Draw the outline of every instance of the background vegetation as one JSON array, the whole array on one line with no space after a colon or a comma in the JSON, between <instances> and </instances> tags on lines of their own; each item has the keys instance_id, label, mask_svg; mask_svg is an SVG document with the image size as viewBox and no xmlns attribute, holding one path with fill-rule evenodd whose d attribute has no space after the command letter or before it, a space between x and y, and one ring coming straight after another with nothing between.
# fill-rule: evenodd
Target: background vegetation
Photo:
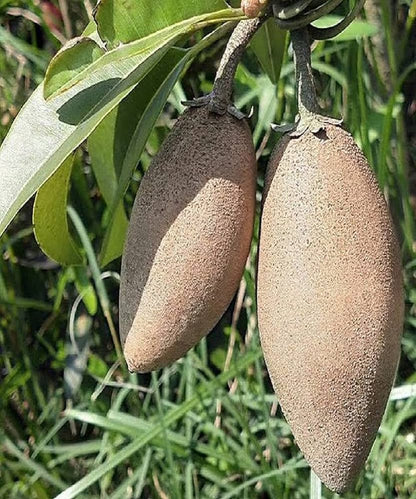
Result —
<instances>
[{"instance_id":1,"label":"background vegetation","mask_svg":"<svg viewBox=\"0 0 416 499\"><path fill-rule=\"evenodd\" d=\"M32 201L21 211L0 241L0 497L24 498L75 497L157 497L188 498L245 497L296 498L319 497L319 491L310 491L309 470L277 405L262 358L256 324L255 293L256 239L238 294L215 330L181 361L157 374L140 376L130 375L119 361L115 346L120 259L100 269L97 256L108 224L106 205L92 170L85 146L77 154L71 181L72 221L89 263L79 266L60 267L41 253L34 239L31 216ZM332 115L341 116L372 164L392 211L401 238L406 286L406 317L402 355L395 390L369 460L356 489L343 497L394 498L416 497L416 391L410 386L416 382L416 248L415 244L416 78L416 1L407 0L368 0L362 17L370 23L356 24L352 35L316 45L313 56L321 105ZM0 0L0 142L5 136L20 107L43 78L48 62L64 41L82 32L93 9L90 0L28 1ZM254 107L251 123L259 159L258 200L268 156L279 136L269 129L270 122L293 122L296 111L291 51L286 49L280 78L275 85L262 70L252 51L248 51L238 71L236 83L236 105L247 112ZM151 135L124 200L129 213L141 177L182 108L181 100L209 92L224 42L223 38L197 57L187 73L176 86ZM327 490L322 491L323 498L335 496Z\"/></svg>"}]
</instances>

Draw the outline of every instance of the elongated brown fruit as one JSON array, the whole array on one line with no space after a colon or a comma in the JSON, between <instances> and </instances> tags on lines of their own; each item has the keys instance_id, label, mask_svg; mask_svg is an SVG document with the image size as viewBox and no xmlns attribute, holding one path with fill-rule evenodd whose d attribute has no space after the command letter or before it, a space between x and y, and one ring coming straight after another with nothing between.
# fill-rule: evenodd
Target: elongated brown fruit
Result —
<instances>
[{"instance_id":1,"label":"elongated brown fruit","mask_svg":"<svg viewBox=\"0 0 416 499\"><path fill-rule=\"evenodd\" d=\"M181 357L215 326L232 299L243 273L251 242L255 205L256 159L250 130L245 120L240 121L228 114L221 116L210 113L205 107L187 110L178 121L142 180L133 209L122 264L120 299L120 329L126 360L131 371L145 372L163 367Z\"/></svg>"},{"instance_id":2,"label":"elongated brown fruit","mask_svg":"<svg viewBox=\"0 0 416 499\"><path fill-rule=\"evenodd\" d=\"M386 204L368 164L350 134L338 127L331 125L318 137L309 132L298 138L283 137L270 160L266 180L261 228L258 274L258 315L262 346L271 379L285 414L300 448L318 476L333 491L342 492L353 483L366 459L376 435L393 382L399 357L403 315L402 279L399 248Z\"/></svg>"}]
</instances>

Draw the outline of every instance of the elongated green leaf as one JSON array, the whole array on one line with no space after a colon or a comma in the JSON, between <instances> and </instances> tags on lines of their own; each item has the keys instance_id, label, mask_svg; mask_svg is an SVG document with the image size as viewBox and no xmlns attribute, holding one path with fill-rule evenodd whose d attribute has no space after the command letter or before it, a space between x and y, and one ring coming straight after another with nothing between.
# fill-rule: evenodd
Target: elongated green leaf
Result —
<instances>
[{"instance_id":1,"label":"elongated green leaf","mask_svg":"<svg viewBox=\"0 0 416 499\"><path fill-rule=\"evenodd\" d=\"M102 39L107 41L111 45L119 43L127 43L147 36L171 25L192 17L214 12L227 8L226 3L222 0L168 0L149 2L137 0L101 0L98 4L95 17L98 27L98 31Z\"/></svg>"},{"instance_id":2,"label":"elongated green leaf","mask_svg":"<svg viewBox=\"0 0 416 499\"><path fill-rule=\"evenodd\" d=\"M31 309L40 311L49 312L53 311L53 307L49 304L41 301L31 299L16 297L12 297L14 298L6 299L0 298L0 304L9 305L19 308L24 309Z\"/></svg>"},{"instance_id":3,"label":"elongated green leaf","mask_svg":"<svg viewBox=\"0 0 416 499\"><path fill-rule=\"evenodd\" d=\"M113 493L111 496L111 499L124 499L128 494L128 490L132 488L135 484L135 497L142 497L142 493L150 464L152 455L152 449L148 449L145 454L142 462L140 467L135 470L129 477L125 479Z\"/></svg>"},{"instance_id":4,"label":"elongated green leaf","mask_svg":"<svg viewBox=\"0 0 416 499\"><path fill-rule=\"evenodd\" d=\"M355 19L342 33L331 39L337 41L345 41L354 40L357 38L365 37L369 37L375 35L378 30L376 26L372 24L367 21ZM335 25L342 20L342 17L334 15L328 15L324 16L313 23L314 26L321 28L326 28Z\"/></svg>"},{"instance_id":5,"label":"elongated green leaf","mask_svg":"<svg viewBox=\"0 0 416 499\"><path fill-rule=\"evenodd\" d=\"M21 367L17 365L10 370L5 378L2 379L2 383L0 385L0 394L1 400L8 400L19 388L23 386L29 381L31 376L29 371L23 371Z\"/></svg>"},{"instance_id":6,"label":"elongated green leaf","mask_svg":"<svg viewBox=\"0 0 416 499\"><path fill-rule=\"evenodd\" d=\"M276 24L273 19L269 19L254 36L250 45L257 57L264 71L269 77L273 84L277 84L279 78L284 54L287 31L281 30Z\"/></svg>"},{"instance_id":7,"label":"elongated green leaf","mask_svg":"<svg viewBox=\"0 0 416 499\"><path fill-rule=\"evenodd\" d=\"M66 209L70 179L73 163L73 156L70 156L62 165L41 188L37 194L33 210L33 215L34 231L36 239L43 252L50 258L63 265L76 264L82 263L82 258L72 237L69 231Z\"/></svg>"},{"instance_id":8,"label":"elongated green leaf","mask_svg":"<svg viewBox=\"0 0 416 499\"><path fill-rule=\"evenodd\" d=\"M89 138L88 147L94 172L100 189L107 204L111 207L117 193L120 173L124 169L123 178L127 179L127 184L123 182L123 189L126 189L132 173L137 164L148 137L161 110L184 64L180 62L188 52L181 49L171 49L161 61L139 84L135 89L100 125ZM101 253L101 262L104 266L122 254L128 221L123 208L122 197L120 196L114 219L110 219L110 224ZM175 77L168 78L173 69L178 66ZM155 111L151 114L145 112L150 106ZM162 95L156 102L155 108L155 94ZM130 161L125 164L125 159L128 152ZM145 132L141 134L143 138L138 134L145 126Z\"/></svg>"},{"instance_id":9,"label":"elongated green leaf","mask_svg":"<svg viewBox=\"0 0 416 499\"><path fill-rule=\"evenodd\" d=\"M120 203L116 209L113 219L109 221L109 227L106 232L105 243L102 248L99 259L102 266L105 266L122 255L128 226L128 220L122 203Z\"/></svg>"},{"instance_id":10,"label":"elongated green leaf","mask_svg":"<svg viewBox=\"0 0 416 499\"><path fill-rule=\"evenodd\" d=\"M259 103L258 118L255 129L253 133L253 141L257 146L263 131L268 129L276 114L277 103L275 95L276 93L276 89L274 85L268 81L267 77L264 77L264 83L261 87L261 93L259 93Z\"/></svg>"},{"instance_id":11,"label":"elongated green leaf","mask_svg":"<svg viewBox=\"0 0 416 499\"><path fill-rule=\"evenodd\" d=\"M241 484L232 488L230 492L228 492L222 496L222 499L229 499L238 496L242 497L244 489L253 487L253 485L260 482L263 483L274 476L286 473L289 471L308 467L308 463L304 460L296 461L292 459L279 468L263 474L252 478L245 481Z\"/></svg>"},{"instance_id":12,"label":"elongated green leaf","mask_svg":"<svg viewBox=\"0 0 416 499\"><path fill-rule=\"evenodd\" d=\"M140 95L141 82L127 98L114 110L107 117L91 135L88 142L88 148L94 173L101 192L107 205L111 205L113 199L117 189L119 171L126 145L130 139L129 126L134 126L136 116L134 103ZM103 266L120 256L123 250L125 234L128 226L128 221L122 201L118 206L114 218L114 222L111 226L105 255L101 255Z\"/></svg>"},{"instance_id":13,"label":"elongated green leaf","mask_svg":"<svg viewBox=\"0 0 416 499\"><path fill-rule=\"evenodd\" d=\"M0 150L0 234L3 232L21 207L55 171L75 148L83 142L109 112L124 99L163 56L178 37L210 24L224 20L215 15L215 20L206 15L188 20L142 40L123 46L106 54L75 78L68 83L68 91L47 102L43 98L43 84L36 90L23 108L13 125ZM225 15L230 16L228 10Z\"/></svg>"},{"instance_id":14,"label":"elongated green leaf","mask_svg":"<svg viewBox=\"0 0 416 499\"><path fill-rule=\"evenodd\" d=\"M58 99L51 103L46 103L43 98L43 84L34 92L15 121L0 150L0 189L2 193L0 197L0 234L4 231L18 211L60 165L75 148L79 146L104 117L132 90L140 76L133 72L124 79L103 80L99 85L84 82L85 93L75 91L66 93L64 99ZM147 62L157 61L158 51L147 58ZM149 68L145 67L143 73Z\"/></svg>"},{"instance_id":15,"label":"elongated green leaf","mask_svg":"<svg viewBox=\"0 0 416 499\"><path fill-rule=\"evenodd\" d=\"M84 38L80 37L73 40L63 47L52 60L46 73L44 85L44 97L47 99L57 92L66 84L74 78L74 76L80 73L103 55L104 51L96 42L89 38Z\"/></svg>"},{"instance_id":16,"label":"elongated green leaf","mask_svg":"<svg viewBox=\"0 0 416 499\"><path fill-rule=\"evenodd\" d=\"M99 36L95 22L91 20L84 30L81 36L70 41L54 56L49 65L45 76L44 89L44 97L47 99L52 97L54 93L59 93L60 88L74 78L77 74L81 72L103 55L105 51L105 46Z\"/></svg>"}]
</instances>

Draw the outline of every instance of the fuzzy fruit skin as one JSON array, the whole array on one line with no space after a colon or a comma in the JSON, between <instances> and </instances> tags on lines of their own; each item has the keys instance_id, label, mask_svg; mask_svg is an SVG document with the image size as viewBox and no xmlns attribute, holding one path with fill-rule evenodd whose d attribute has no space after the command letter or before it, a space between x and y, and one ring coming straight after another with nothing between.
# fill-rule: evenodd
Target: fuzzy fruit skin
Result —
<instances>
[{"instance_id":1,"label":"fuzzy fruit skin","mask_svg":"<svg viewBox=\"0 0 416 499\"><path fill-rule=\"evenodd\" d=\"M215 326L232 300L241 279L250 247L255 212L256 160L250 129L245 120L240 121L228 114L221 116L209 113L206 107L188 109L177 122L142 180L133 209L122 264L120 296L120 329L126 360L131 371L146 372L164 367L181 357Z\"/></svg>"},{"instance_id":2,"label":"fuzzy fruit skin","mask_svg":"<svg viewBox=\"0 0 416 499\"><path fill-rule=\"evenodd\" d=\"M270 160L265 185L258 267L258 316L261 341L270 377L298 445L316 473L331 490L341 493L352 485L366 460L381 421L394 379L399 358L404 308L403 288L399 247L387 206L366 160L349 133L333 125L326 128L326 138L319 138L309 132L298 138L283 137Z\"/></svg>"}]
</instances>

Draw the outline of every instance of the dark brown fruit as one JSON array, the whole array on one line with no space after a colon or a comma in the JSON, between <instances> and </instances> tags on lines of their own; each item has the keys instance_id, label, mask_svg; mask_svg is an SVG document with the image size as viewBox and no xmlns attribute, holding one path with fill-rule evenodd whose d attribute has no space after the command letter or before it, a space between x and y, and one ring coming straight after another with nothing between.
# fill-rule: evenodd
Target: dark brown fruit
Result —
<instances>
[{"instance_id":1,"label":"dark brown fruit","mask_svg":"<svg viewBox=\"0 0 416 499\"><path fill-rule=\"evenodd\" d=\"M333 491L342 492L354 482L369 453L382 418L395 375L399 358L404 306L399 247L386 204L369 165L349 133L336 126L328 126L325 133L318 137L309 132L298 138L285 137L278 145L270 161L266 180L261 228L258 275L258 311L261 340L269 373L284 412L300 448L318 476Z\"/></svg>"},{"instance_id":2,"label":"dark brown fruit","mask_svg":"<svg viewBox=\"0 0 416 499\"><path fill-rule=\"evenodd\" d=\"M145 372L163 367L181 357L215 326L234 296L242 275L250 247L255 208L256 162L251 133L247 124L227 114L222 116L211 113L205 107L187 110L178 121L145 175L139 189L131 217L122 265L120 300L120 329L126 360L131 371Z\"/></svg>"}]
</instances>

